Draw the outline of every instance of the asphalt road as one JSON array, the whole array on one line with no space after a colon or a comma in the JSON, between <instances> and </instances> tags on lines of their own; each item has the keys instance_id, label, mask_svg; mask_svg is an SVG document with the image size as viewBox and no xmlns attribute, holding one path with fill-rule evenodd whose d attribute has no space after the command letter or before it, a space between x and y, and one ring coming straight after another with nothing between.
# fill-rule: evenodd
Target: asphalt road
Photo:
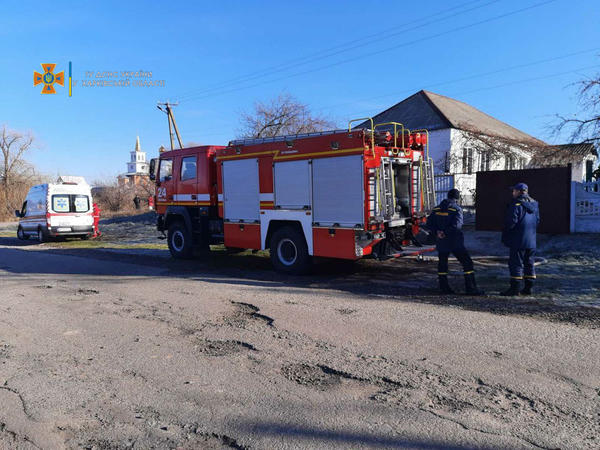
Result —
<instances>
[{"instance_id":1,"label":"asphalt road","mask_svg":"<svg viewBox=\"0 0 600 450\"><path fill-rule=\"evenodd\" d=\"M427 448L598 448L600 444L600 329L588 323L556 320L542 315L525 315L499 307L498 300L445 301L433 294L416 295L412 267L394 272L394 290L380 288L383 280L360 276L343 266L324 278L281 279L254 257L241 257L231 264L167 263L150 255L135 259L103 252L67 252L33 245L20 247L0 244L0 448L144 448Z\"/></svg>"}]
</instances>

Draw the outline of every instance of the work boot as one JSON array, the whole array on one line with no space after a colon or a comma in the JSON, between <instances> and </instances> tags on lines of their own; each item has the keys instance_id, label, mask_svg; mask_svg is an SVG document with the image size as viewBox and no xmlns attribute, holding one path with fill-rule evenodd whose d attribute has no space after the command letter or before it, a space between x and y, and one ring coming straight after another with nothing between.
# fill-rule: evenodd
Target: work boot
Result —
<instances>
[{"instance_id":1,"label":"work boot","mask_svg":"<svg viewBox=\"0 0 600 450\"><path fill-rule=\"evenodd\" d=\"M532 295L532 287L533 289L534 280L530 278L526 278L524 281L524 287L520 292L521 295Z\"/></svg>"},{"instance_id":2,"label":"work boot","mask_svg":"<svg viewBox=\"0 0 600 450\"><path fill-rule=\"evenodd\" d=\"M518 279L511 279L510 282L510 287L506 291L502 291L500 295L505 296L517 296L519 295L519 291L520 283Z\"/></svg>"},{"instance_id":3,"label":"work boot","mask_svg":"<svg viewBox=\"0 0 600 450\"><path fill-rule=\"evenodd\" d=\"M448 281L448 277L445 275L440 275L438 276L440 292L443 294L455 294L455 293L450 287Z\"/></svg>"},{"instance_id":4,"label":"work boot","mask_svg":"<svg viewBox=\"0 0 600 450\"><path fill-rule=\"evenodd\" d=\"M468 273L470 274L465 274L465 290L467 295L485 295L485 292L479 289L478 288L476 282L474 273Z\"/></svg>"}]
</instances>

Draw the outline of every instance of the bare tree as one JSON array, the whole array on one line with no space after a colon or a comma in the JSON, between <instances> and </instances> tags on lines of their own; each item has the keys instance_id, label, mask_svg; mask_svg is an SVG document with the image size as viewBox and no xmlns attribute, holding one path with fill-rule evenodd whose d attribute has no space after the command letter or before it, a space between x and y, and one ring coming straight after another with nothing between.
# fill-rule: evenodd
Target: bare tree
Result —
<instances>
[{"instance_id":1,"label":"bare tree","mask_svg":"<svg viewBox=\"0 0 600 450\"><path fill-rule=\"evenodd\" d=\"M558 114L557 117L558 122L553 131L555 136L564 132L568 133L571 143L591 143L596 145L600 145L600 73L594 77L587 78L577 83L579 102L581 109L579 118L577 114L569 117Z\"/></svg>"},{"instance_id":2,"label":"bare tree","mask_svg":"<svg viewBox=\"0 0 600 450\"><path fill-rule=\"evenodd\" d=\"M259 138L322 131L335 128L335 123L326 118L312 114L308 106L300 102L289 94L285 93L268 102L256 102L251 113L241 113L241 129L239 133L240 137L249 138Z\"/></svg>"},{"instance_id":3,"label":"bare tree","mask_svg":"<svg viewBox=\"0 0 600 450\"><path fill-rule=\"evenodd\" d=\"M518 160L526 155L532 155L547 148L547 144L534 138L528 139L516 139L479 130L466 123L459 124L461 132L461 148L467 151L444 155L434 162L437 168L441 171L472 173L482 170L490 170L498 166L498 162L513 161L515 169L521 168Z\"/></svg>"},{"instance_id":4,"label":"bare tree","mask_svg":"<svg viewBox=\"0 0 600 450\"><path fill-rule=\"evenodd\" d=\"M34 137L30 134L9 130L5 125L0 132L0 149L1 153L0 168L0 216L11 216L14 210L19 208L30 186L36 183L41 178L37 175L33 166L25 160L25 156L32 148L34 141Z\"/></svg>"},{"instance_id":5,"label":"bare tree","mask_svg":"<svg viewBox=\"0 0 600 450\"><path fill-rule=\"evenodd\" d=\"M135 187L127 183L120 183L116 181L94 181L95 189L95 199L103 210L107 211L117 212L132 209L133 199L136 194Z\"/></svg>"}]
</instances>

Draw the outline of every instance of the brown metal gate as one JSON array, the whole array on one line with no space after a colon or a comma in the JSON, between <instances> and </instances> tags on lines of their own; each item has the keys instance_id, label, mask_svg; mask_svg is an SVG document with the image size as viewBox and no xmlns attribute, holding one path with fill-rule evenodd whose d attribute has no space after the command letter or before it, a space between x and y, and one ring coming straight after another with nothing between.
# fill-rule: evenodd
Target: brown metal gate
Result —
<instances>
[{"instance_id":1,"label":"brown metal gate","mask_svg":"<svg viewBox=\"0 0 600 450\"><path fill-rule=\"evenodd\" d=\"M506 206L511 198L511 192L509 188L519 182L525 182L529 187L529 193L539 204L541 221L538 229L538 233L558 234L569 233L570 229L571 187L571 166L567 167L479 172L476 177L476 229L486 231L502 231Z\"/></svg>"}]
</instances>

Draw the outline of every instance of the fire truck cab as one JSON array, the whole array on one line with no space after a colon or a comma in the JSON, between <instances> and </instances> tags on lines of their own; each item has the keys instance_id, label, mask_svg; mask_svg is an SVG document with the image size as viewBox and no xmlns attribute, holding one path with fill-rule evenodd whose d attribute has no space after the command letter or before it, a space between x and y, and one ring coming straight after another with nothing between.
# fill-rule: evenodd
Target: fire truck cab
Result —
<instances>
[{"instance_id":1,"label":"fire truck cab","mask_svg":"<svg viewBox=\"0 0 600 450\"><path fill-rule=\"evenodd\" d=\"M427 154L428 136L426 131L411 131L396 123L374 124L369 118L371 127L332 131L259 139L233 140L226 146L203 146L165 152L150 165L156 184L157 229L166 233L170 252L176 258L191 258L195 251L206 252L211 244L223 244L230 249L268 249L275 270L297 274L308 271L313 256L354 260L364 257L388 258L431 250L419 240L419 225L434 203L432 163Z\"/></svg>"}]
</instances>

